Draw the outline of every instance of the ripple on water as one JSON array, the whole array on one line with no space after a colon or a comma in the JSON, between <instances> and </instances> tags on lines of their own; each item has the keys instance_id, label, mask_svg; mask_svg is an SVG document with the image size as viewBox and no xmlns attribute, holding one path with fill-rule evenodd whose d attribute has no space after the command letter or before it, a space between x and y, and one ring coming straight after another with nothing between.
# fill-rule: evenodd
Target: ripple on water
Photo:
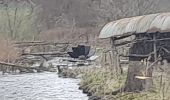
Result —
<instances>
[{"instance_id":1,"label":"ripple on water","mask_svg":"<svg viewBox=\"0 0 170 100\"><path fill-rule=\"evenodd\" d=\"M30 74L14 75L10 75L3 77L1 75L0 80L0 100L88 100L88 98L84 93L83 95L81 90L78 90L78 85L79 80L75 79L68 79L58 78L57 74L53 73L36 73L34 74Z\"/></svg>"}]
</instances>

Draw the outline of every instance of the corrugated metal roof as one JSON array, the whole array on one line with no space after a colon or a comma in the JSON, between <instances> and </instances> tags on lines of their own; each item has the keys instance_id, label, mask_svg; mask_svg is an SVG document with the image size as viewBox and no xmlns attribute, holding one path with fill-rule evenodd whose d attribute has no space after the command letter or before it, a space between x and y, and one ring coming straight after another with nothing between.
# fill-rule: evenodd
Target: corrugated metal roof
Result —
<instances>
[{"instance_id":1,"label":"corrugated metal roof","mask_svg":"<svg viewBox=\"0 0 170 100\"><path fill-rule=\"evenodd\" d=\"M108 38L114 36L119 36L124 35L128 33L142 33L149 32L147 33L154 32L170 32L170 13L157 13L159 14L154 14L139 16L130 18L126 18L115 21L109 23L104 26L100 33L99 38Z\"/></svg>"}]
</instances>

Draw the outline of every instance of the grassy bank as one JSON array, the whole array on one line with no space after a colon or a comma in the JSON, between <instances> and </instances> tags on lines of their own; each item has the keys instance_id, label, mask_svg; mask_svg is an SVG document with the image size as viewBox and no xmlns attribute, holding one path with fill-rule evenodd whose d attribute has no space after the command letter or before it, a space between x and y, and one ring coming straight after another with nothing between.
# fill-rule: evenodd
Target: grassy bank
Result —
<instances>
[{"instance_id":1,"label":"grassy bank","mask_svg":"<svg viewBox=\"0 0 170 100\"><path fill-rule=\"evenodd\" d=\"M118 89L122 86L123 86L123 82L124 83L126 78L126 74L124 73L123 75L119 75L115 73L110 71L109 69L101 68L92 68L94 69L90 69L84 74L83 75L81 80L82 80L80 84L80 88L84 90L84 92L90 94L88 95L100 96L98 97L109 95L111 95L113 90L117 90Z\"/></svg>"},{"instance_id":2,"label":"grassy bank","mask_svg":"<svg viewBox=\"0 0 170 100\"><path fill-rule=\"evenodd\" d=\"M89 68L83 67L75 67L73 68L61 68L61 73L57 73L59 74L59 77L68 78L79 78L83 76L86 72L88 69Z\"/></svg>"},{"instance_id":3,"label":"grassy bank","mask_svg":"<svg viewBox=\"0 0 170 100\"><path fill-rule=\"evenodd\" d=\"M164 72L160 72L156 71L154 72L153 81L153 86L154 86L152 90L140 92L141 93L123 93L123 92L116 95L112 95L112 92L119 89L124 86L126 80L127 72L128 71L123 72L125 73L121 75L110 71L105 68L94 68L87 70L83 75L81 79L80 88L81 89L90 96L92 96L91 99L92 100L170 100L170 78L168 77L168 73Z\"/></svg>"}]
</instances>

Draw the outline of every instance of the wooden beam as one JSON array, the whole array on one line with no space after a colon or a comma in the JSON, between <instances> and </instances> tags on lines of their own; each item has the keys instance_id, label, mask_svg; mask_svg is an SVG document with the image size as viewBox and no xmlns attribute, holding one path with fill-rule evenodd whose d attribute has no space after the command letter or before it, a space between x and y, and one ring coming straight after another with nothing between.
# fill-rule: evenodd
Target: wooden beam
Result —
<instances>
[{"instance_id":1,"label":"wooden beam","mask_svg":"<svg viewBox=\"0 0 170 100\"><path fill-rule=\"evenodd\" d=\"M27 69L40 69L37 67L26 67L23 65L19 65L11 63L1 62L0 61L0 65L4 65L14 67Z\"/></svg>"},{"instance_id":2,"label":"wooden beam","mask_svg":"<svg viewBox=\"0 0 170 100\"><path fill-rule=\"evenodd\" d=\"M16 44L17 47L22 47L29 46L33 46L46 45L56 45L67 44L71 44L66 42L67 43L62 42L64 43L54 42L41 42L39 43L26 43Z\"/></svg>"},{"instance_id":3,"label":"wooden beam","mask_svg":"<svg viewBox=\"0 0 170 100\"><path fill-rule=\"evenodd\" d=\"M127 34L113 36L113 38L118 38L125 37L133 35L135 35L135 33L125 33Z\"/></svg>"},{"instance_id":4,"label":"wooden beam","mask_svg":"<svg viewBox=\"0 0 170 100\"><path fill-rule=\"evenodd\" d=\"M117 37L113 37L114 40L120 40L124 38L126 38L131 36L133 35L124 35L126 36Z\"/></svg>"},{"instance_id":5,"label":"wooden beam","mask_svg":"<svg viewBox=\"0 0 170 100\"><path fill-rule=\"evenodd\" d=\"M15 44L22 44L35 43L44 43L46 41L28 41L26 42L15 42Z\"/></svg>"},{"instance_id":6,"label":"wooden beam","mask_svg":"<svg viewBox=\"0 0 170 100\"><path fill-rule=\"evenodd\" d=\"M49 55L66 55L68 53L66 52L38 52L36 53L24 53L21 55L31 55L36 56Z\"/></svg>"},{"instance_id":7,"label":"wooden beam","mask_svg":"<svg viewBox=\"0 0 170 100\"><path fill-rule=\"evenodd\" d=\"M115 44L115 46L121 46L129 44L137 43L138 42L152 42L157 41L155 42L162 41L168 41L169 40L170 42L170 38L165 38L161 39L157 39L155 40L153 39L154 40L144 39L139 39L131 41L127 41L120 43Z\"/></svg>"},{"instance_id":8,"label":"wooden beam","mask_svg":"<svg viewBox=\"0 0 170 100\"><path fill-rule=\"evenodd\" d=\"M132 54L128 55L121 55L119 56L126 57L138 57L145 58L149 57L149 55L145 55L135 54Z\"/></svg>"},{"instance_id":9,"label":"wooden beam","mask_svg":"<svg viewBox=\"0 0 170 100\"><path fill-rule=\"evenodd\" d=\"M123 42L115 44L117 43L113 44L116 46L121 46L133 43L136 43L132 41L125 41Z\"/></svg>"},{"instance_id":10,"label":"wooden beam","mask_svg":"<svg viewBox=\"0 0 170 100\"><path fill-rule=\"evenodd\" d=\"M145 55L139 54L133 54L125 55L121 55L119 56L126 57L141 57L146 58L152 55L153 54L155 53L153 52L150 53Z\"/></svg>"},{"instance_id":11,"label":"wooden beam","mask_svg":"<svg viewBox=\"0 0 170 100\"><path fill-rule=\"evenodd\" d=\"M153 50L154 53L154 61L158 60L157 59L157 43L156 34L153 34L153 43L154 41L153 45L154 49L153 47L154 51Z\"/></svg>"}]
</instances>

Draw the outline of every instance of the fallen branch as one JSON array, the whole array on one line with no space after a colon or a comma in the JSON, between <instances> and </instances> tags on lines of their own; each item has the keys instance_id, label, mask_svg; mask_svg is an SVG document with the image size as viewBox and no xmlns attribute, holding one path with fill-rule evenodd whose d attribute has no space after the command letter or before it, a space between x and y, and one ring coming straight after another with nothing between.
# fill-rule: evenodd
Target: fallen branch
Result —
<instances>
[{"instance_id":1,"label":"fallen branch","mask_svg":"<svg viewBox=\"0 0 170 100\"><path fill-rule=\"evenodd\" d=\"M18 68L31 69L36 69L36 70L40 68L36 67L26 67L23 65L19 65L11 63L1 62L0 61L0 65L1 65L9 66ZM3 66L0 66L1 67Z\"/></svg>"}]
</instances>

